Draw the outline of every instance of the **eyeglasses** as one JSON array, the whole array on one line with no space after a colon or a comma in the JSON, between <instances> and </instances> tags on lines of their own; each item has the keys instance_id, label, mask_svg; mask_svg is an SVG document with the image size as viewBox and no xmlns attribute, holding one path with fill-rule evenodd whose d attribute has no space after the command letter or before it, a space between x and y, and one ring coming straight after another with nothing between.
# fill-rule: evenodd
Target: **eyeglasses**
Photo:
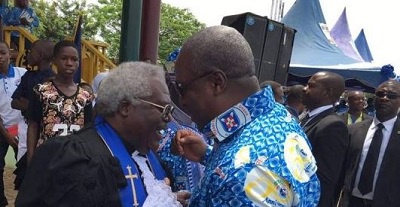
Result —
<instances>
[{"instance_id":1,"label":"eyeglasses","mask_svg":"<svg viewBox=\"0 0 400 207\"><path fill-rule=\"evenodd\" d=\"M162 110L161 117L164 120L169 120L172 113L174 109L174 106L170 104L166 104L165 106L162 106L158 104L148 101L141 99L136 99L144 103L146 103L154 107Z\"/></svg>"},{"instance_id":2,"label":"eyeglasses","mask_svg":"<svg viewBox=\"0 0 400 207\"><path fill-rule=\"evenodd\" d=\"M186 83L182 83L177 81L175 81L175 86L180 96L183 96L186 90L193 84L197 81L213 73L213 71L212 71L203 74L197 77L192 79L193 80L186 81Z\"/></svg>"},{"instance_id":3,"label":"eyeglasses","mask_svg":"<svg viewBox=\"0 0 400 207\"><path fill-rule=\"evenodd\" d=\"M387 92L379 91L375 93L376 96L382 98L386 97L385 96L390 99L396 99L400 96L396 93L392 92Z\"/></svg>"}]
</instances>

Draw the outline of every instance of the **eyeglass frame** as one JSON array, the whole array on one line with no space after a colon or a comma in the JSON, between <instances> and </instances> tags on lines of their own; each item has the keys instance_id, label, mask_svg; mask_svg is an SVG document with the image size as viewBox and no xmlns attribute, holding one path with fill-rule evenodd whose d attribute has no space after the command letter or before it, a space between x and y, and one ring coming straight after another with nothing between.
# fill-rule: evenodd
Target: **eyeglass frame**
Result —
<instances>
[{"instance_id":1,"label":"eyeglass frame","mask_svg":"<svg viewBox=\"0 0 400 207\"><path fill-rule=\"evenodd\" d=\"M389 92L379 91L375 93L375 96L380 98L384 98L385 96L389 99L393 100L398 98L400 97L397 93L393 92Z\"/></svg>"},{"instance_id":2,"label":"eyeglass frame","mask_svg":"<svg viewBox=\"0 0 400 207\"><path fill-rule=\"evenodd\" d=\"M169 116L172 116L172 114L175 108L172 104L167 104L164 106L162 106L158 104L148 101L139 98L135 98L138 100L144 103L146 103L156 108L161 109L162 109L161 118L164 120L169 120Z\"/></svg>"},{"instance_id":3,"label":"eyeglass frame","mask_svg":"<svg viewBox=\"0 0 400 207\"><path fill-rule=\"evenodd\" d=\"M192 79L184 82L174 81L175 87L177 91L180 96L183 96L186 90L197 81L201 79L206 77L214 72L215 71L212 71L204 73L203 74Z\"/></svg>"}]
</instances>

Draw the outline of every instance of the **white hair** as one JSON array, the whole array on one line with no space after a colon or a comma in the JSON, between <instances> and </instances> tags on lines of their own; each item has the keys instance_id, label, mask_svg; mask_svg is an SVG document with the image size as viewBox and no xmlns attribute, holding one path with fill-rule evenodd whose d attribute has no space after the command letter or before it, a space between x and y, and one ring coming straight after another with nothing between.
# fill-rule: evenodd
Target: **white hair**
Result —
<instances>
[{"instance_id":1,"label":"white hair","mask_svg":"<svg viewBox=\"0 0 400 207\"><path fill-rule=\"evenodd\" d=\"M108 75L104 79L101 84L97 93L97 98L96 102L97 108L96 110L97 114L104 116L111 115L117 111L120 103L123 101L127 101L135 105L138 103L137 98L144 98L152 95L152 91L150 86L152 81L155 79L159 79L161 81L165 81L165 75L163 69L158 66L143 62L126 62L121 64L115 69L110 71Z\"/></svg>"}]
</instances>

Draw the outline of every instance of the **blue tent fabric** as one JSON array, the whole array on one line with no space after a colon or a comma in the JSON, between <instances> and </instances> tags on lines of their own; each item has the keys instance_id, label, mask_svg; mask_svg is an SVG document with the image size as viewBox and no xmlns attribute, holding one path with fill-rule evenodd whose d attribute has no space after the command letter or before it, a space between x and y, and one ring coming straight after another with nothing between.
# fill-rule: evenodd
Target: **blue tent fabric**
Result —
<instances>
[{"instance_id":1,"label":"blue tent fabric","mask_svg":"<svg viewBox=\"0 0 400 207\"><path fill-rule=\"evenodd\" d=\"M361 56L364 60L364 61L368 62L372 62L373 60L373 59L367 40L364 31L364 29L362 29L355 40L355 44L358 51Z\"/></svg>"},{"instance_id":2,"label":"blue tent fabric","mask_svg":"<svg viewBox=\"0 0 400 207\"><path fill-rule=\"evenodd\" d=\"M347 18L346 9L345 7L342 13L330 32L330 34L335 41L337 45L342 51L344 54L358 61L363 62L365 62L364 61L360 54L359 54L352 37Z\"/></svg>"},{"instance_id":3,"label":"blue tent fabric","mask_svg":"<svg viewBox=\"0 0 400 207\"><path fill-rule=\"evenodd\" d=\"M284 24L297 30L292 51L291 63L295 64L322 65L327 65L350 64L359 62L347 56L332 42L328 39L321 28L321 24L327 25L320 5L319 0L297 0L295 3L287 13L282 20Z\"/></svg>"},{"instance_id":4,"label":"blue tent fabric","mask_svg":"<svg viewBox=\"0 0 400 207\"><path fill-rule=\"evenodd\" d=\"M384 81L384 77L380 73L380 67L375 66L371 63L367 63L353 59L344 54L341 49L334 44L333 40L328 39L326 34L329 30L321 26L326 25L326 23L319 0L297 0L291 8L286 14L282 20L284 24L296 30L289 70L289 77L303 79L309 77L320 71L329 71L337 73L343 76L346 80L346 87L352 87L359 86L371 89L375 88ZM365 65L361 67L357 65L361 63ZM293 80L288 80L288 82Z\"/></svg>"}]
</instances>

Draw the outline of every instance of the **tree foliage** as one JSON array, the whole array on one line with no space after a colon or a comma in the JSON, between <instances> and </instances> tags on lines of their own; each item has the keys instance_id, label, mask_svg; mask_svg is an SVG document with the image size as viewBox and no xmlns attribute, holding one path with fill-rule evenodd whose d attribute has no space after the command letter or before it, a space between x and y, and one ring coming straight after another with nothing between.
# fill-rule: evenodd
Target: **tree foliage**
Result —
<instances>
[{"instance_id":1,"label":"tree foliage","mask_svg":"<svg viewBox=\"0 0 400 207\"><path fill-rule=\"evenodd\" d=\"M85 0L60 0L56 1L40 0L32 1L32 5L40 20L40 26L33 33L39 38L59 40L73 35L75 25L79 14L83 14L83 37L88 39L104 41L110 45L107 52L110 59L118 59L119 53L119 45L121 33L122 0L98 0L98 4L87 4ZM175 49L181 46L184 41L190 36L205 26L196 19L193 14L186 9L179 9L168 4L162 3L161 8L161 13L158 55L160 61L164 62L170 52Z\"/></svg>"},{"instance_id":2,"label":"tree foliage","mask_svg":"<svg viewBox=\"0 0 400 207\"><path fill-rule=\"evenodd\" d=\"M72 36L75 28L78 17L81 13L83 16L83 24L82 26L84 31L83 36L86 38L90 39L94 38L97 33L98 27L97 22L95 21L88 15L89 11L92 7L92 5L87 5L86 1L74 0L61 0L55 1L38 0L34 1L33 0L31 5L35 11L40 20L39 27L33 32L37 37L41 39L51 39L57 41L63 39L67 36Z\"/></svg>"},{"instance_id":3,"label":"tree foliage","mask_svg":"<svg viewBox=\"0 0 400 207\"><path fill-rule=\"evenodd\" d=\"M169 54L173 50L177 48L182 46L183 42L194 33L205 27L205 24L201 23L195 18L193 14L186 9L181 9L172 6L168 4L162 3L161 10L160 30L159 37L159 50L158 55L161 62L165 61Z\"/></svg>"}]
</instances>

